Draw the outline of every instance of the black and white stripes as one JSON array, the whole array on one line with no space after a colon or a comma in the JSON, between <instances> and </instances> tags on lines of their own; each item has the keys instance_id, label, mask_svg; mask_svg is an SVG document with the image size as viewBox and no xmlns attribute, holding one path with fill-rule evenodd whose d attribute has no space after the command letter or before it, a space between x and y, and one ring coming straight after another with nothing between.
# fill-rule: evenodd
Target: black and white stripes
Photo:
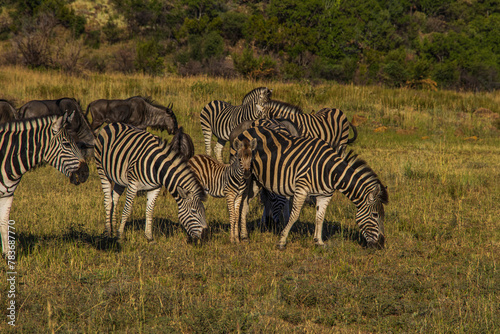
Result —
<instances>
[{"instance_id":1,"label":"black and white stripes","mask_svg":"<svg viewBox=\"0 0 500 334\"><path fill-rule=\"evenodd\" d=\"M68 177L73 184L79 184L85 182L89 174L89 169L75 143L68 135L66 128L68 121L74 114L69 117L65 114L64 116L47 116L10 122L0 125L0 231L2 235L2 253L5 254L7 250L7 226L14 193L24 173L43 162L47 162Z\"/></svg>"},{"instance_id":2,"label":"black and white stripes","mask_svg":"<svg viewBox=\"0 0 500 334\"><path fill-rule=\"evenodd\" d=\"M106 211L106 230L109 236L113 236L113 231L116 227L116 207L120 195L126 190L126 200L117 237L123 237L125 224L131 212L132 204L137 192L141 190L147 191L146 225L145 234L148 240L153 241L152 228L152 217L155 202L163 185L171 193L178 205L178 215L180 223L184 226L191 237L201 238L206 232L205 210L202 202L205 198L205 192L183 156L169 145L165 146L160 144L157 137L147 132L122 123L113 123L102 128L96 141L95 154L96 165L104 194L104 203Z\"/></svg>"},{"instance_id":3,"label":"black and white stripes","mask_svg":"<svg viewBox=\"0 0 500 334\"><path fill-rule=\"evenodd\" d=\"M276 132L264 127L253 127L242 133L238 138L251 140L255 138L258 142L253 165L253 173L258 183L268 190L280 195L288 197L293 196L293 206L288 223L282 233L279 246L284 248L289 231L298 218L307 195L315 196L317 201L316 224L314 238L316 244L323 245L322 234L322 228L325 211L333 193L337 190L347 196L357 207L356 220L369 246L378 247L383 247L385 238L383 226L384 212L383 204L388 202L387 192L374 172L361 160L351 153L346 153L342 150L335 150L323 140L312 138L296 137L290 136L283 132Z\"/></svg>"},{"instance_id":4,"label":"black and white stripes","mask_svg":"<svg viewBox=\"0 0 500 334\"><path fill-rule=\"evenodd\" d=\"M258 109L262 111L263 117L275 119L288 119L297 125L300 135L304 137L317 138L322 139L334 147L340 147L353 142L357 136L357 130L347 119L344 113L340 109L324 108L313 114L304 114L301 109L293 105L283 102L272 100L262 105L258 105ZM353 131L353 137L349 139L349 131L350 127Z\"/></svg>"},{"instance_id":5,"label":"black and white stripes","mask_svg":"<svg viewBox=\"0 0 500 334\"><path fill-rule=\"evenodd\" d=\"M217 100L212 101L205 106L201 112L200 117L201 127L203 132L205 145L205 151L207 155L211 155L211 144L212 134L216 137L218 141L214 149L215 156L219 162L222 162L222 151L225 144L229 139L231 131L242 122L248 120L254 120L260 118L261 112L257 109L256 104L262 105L269 101L271 96L272 91L265 87L260 87L251 91L244 97L242 105L234 106L226 102Z\"/></svg>"}]
</instances>

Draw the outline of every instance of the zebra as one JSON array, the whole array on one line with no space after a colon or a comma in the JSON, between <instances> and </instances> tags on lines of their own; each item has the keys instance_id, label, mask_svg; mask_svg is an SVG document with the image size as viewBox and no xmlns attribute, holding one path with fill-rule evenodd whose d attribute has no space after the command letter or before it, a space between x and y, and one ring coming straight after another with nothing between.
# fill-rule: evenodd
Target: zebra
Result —
<instances>
[{"instance_id":1,"label":"zebra","mask_svg":"<svg viewBox=\"0 0 500 334\"><path fill-rule=\"evenodd\" d=\"M74 113L58 116L54 115L13 121L0 125L0 230L2 238L2 255L6 257L10 248L8 241L8 226L10 211L13 201L14 193L24 174L31 169L43 162L47 162L65 175L69 177L71 183L77 185L86 181L89 175L89 169L81 153L73 140L68 134L66 128L74 116Z\"/></svg>"},{"instance_id":2,"label":"zebra","mask_svg":"<svg viewBox=\"0 0 500 334\"><path fill-rule=\"evenodd\" d=\"M185 157L170 145L164 145L158 141L158 137L153 135L148 132L123 123L111 123L101 129L96 140L95 159L97 169L104 195L104 205L106 212L106 221L105 225L107 237L113 237L115 233L119 240L123 240L125 224L130 215L133 201L138 191L147 191L147 199L145 235L148 241L153 242L152 227L152 219L155 202L163 186L172 194L178 206L178 214L179 220L186 230L190 238L204 239L207 234L207 227L203 202L207 197L200 183L190 168ZM116 232L116 208L119 198L126 189L126 199L119 228ZM179 131L175 136L180 136L183 131Z\"/></svg>"},{"instance_id":3,"label":"zebra","mask_svg":"<svg viewBox=\"0 0 500 334\"><path fill-rule=\"evenodd\" d=\"M264 205L264 209L261 221L262 226L266 226L271 218L277 223L283 213L284 221L288 221L289 213L290 201L285 197L273 193L264 188L260 192L260 197L261 201ZM299 130L293 122L287 119L259 119L254 121L244 121L231 131L229 140L231 145L231 156L236 153L232 150L233 142L244 130L257 126L263 126L276 131L283 131L293 136L299 136ZM257 188L250 197L245 196L245 200L250 201L259 193Z\"/></svg>"},{"instance_id":4,"label":"zebra","mask_svg":"<svg viewBox=\"0 0 500 334\"><path fill-rule=\"evenodd\" d=\"M351 124L343 112L338 109L324 108L313 114L305 114L299 107L280 101L272 100L264 104L258 104L257 107L261 112L263 117L272 118L280 118L289 119L297 125L301 136L321 139L327 142L334 147L341 147L354 142L357 137L357 132L356 127ZM353 137L349 139L349 131L350 127L353 131Z\"/></svg>"},{"instance_id":5,"label":"zebra","mask_svg":"<svg viewBox=\"0 0 500 334\"><path fill-rule=\"evenodd\" d=\"M341 148L336 150L323 140L315 138L295 137L263 127L252 127L238 136L239 140L256 138L258 142L253 164L252 172L259 185L279 195L289 197L293 196L292 210L287 224L282 232L278 245L281 249L285 248L288 234L298 217L307 195L316 196L316 216L314 240L317 245L323 246L322 229L325 211L333 193L337 190L349 198L357 207L356 220L369 247L383 248L385 240L383 221L384 221L384 204L388 204L388 194L375 172L361 159L351 151ZM242 212L242 225L248 208L244 200Z\"/></svg>"},{"instance_id":6,"label":"zebra","mask_svg":"<svg viewBox=\"0 0 500 334\"><path fill-rule=\"evenodd\" d=\"M234 106L227 102L216 100L210 102L203 108L200 114L200 120L205 142L206 155L211 155L211 140L213 134L217 139L217 143L214 148L215 157L219 162L223 163L222 152L225 144L229 139L229 135L234 128L243 121L250 120L254 120L260 118L261 114L255 104L264 104L270 100L272 91L266 87L259 87L248 93L243 99L242 105Z\"/></svg>"},{"instance_id":7,"label":"zebra","mask_svg":"<svg viewBox=\"0 0 500 334\"><path fill-rule=\"evenodd\" d=\"M201 182L208 194L214 197L225 197L227 202L231 231L229 240L233 243L240 242L239 233L240 226L239 221L239 213L242 196L246 188L247 181L251 175L251 165L253 157L253 152L256 148L257 140L253 139L249 141L245 139L240 141L236 138L232 146L236 152L231 158L228 165L219 162L211 156L205 155L196 155L189 160L189 164ZM247 235L246 226L241 226L242 231L242 235Z\"/></svg>"}]
</instances>

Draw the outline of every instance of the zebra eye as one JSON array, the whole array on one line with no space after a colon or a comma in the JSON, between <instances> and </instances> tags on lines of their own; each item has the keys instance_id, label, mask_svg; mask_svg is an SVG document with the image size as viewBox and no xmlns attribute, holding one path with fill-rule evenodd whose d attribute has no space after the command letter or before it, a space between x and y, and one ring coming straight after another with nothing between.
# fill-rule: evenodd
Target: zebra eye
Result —
<instances>
[{"instance_id":1,"label":"zebra eye","mask_svg":"<svg viewBox=\"0 0 500 334\"><path fill-rule=\"evenodd\" d=\"M66 148L71 148L71 143L67 142L63 142L62 145Z\"/></svg>"},{"instance_id":2,"label":"zebra eye","mask_svg":"<svg viewBox=\"0 0 500 334\"><path fill-rule=\"evenodd\" d=\"M374 212L373 214L372 212L372 217L376 219L378 219L379 215L378 213Z\"/></svg>"}]
</instances>

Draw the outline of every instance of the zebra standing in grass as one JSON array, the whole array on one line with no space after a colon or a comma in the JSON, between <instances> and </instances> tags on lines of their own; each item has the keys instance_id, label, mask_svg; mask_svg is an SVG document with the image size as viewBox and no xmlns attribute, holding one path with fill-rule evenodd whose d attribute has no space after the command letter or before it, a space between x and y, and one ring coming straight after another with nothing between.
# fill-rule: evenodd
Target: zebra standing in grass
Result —
<instances>
[{"instance_id":1,"label":"zebra standing in grass","mask_svg":"<svg viewBox=\"0 0 500 334\"><path fill-rule=\"evenodd\" d=\"M263 105L270 100L272 90L265 87L259 87L248 93L244 98L242 104L238 106L234 106L227 102L216 100L210 102L203 108L200 114L200 120L205 142L206 154L211 156L211 145L212 133L217 139L217 143L214 148L215 157L219 162L223 162L222 155L222 151L226 142L228 141L231 131L243 121L259 119L262 113L257 109L256 104Z\"/></svg>"},{"instance_id":2,"label":"zebra standing in grass","mask_svg":"<svg viewBox=\"0 0 500 334\"><path fill-rule=\"evenodd\" d=\"M231 242L235 243L240 241L240 234L239 213L242 196L246 188L247 182L252 173L251 168L252 168L253 152L256 149L257 139L239 141L236 137L232 146L236 153L232 156L228 165L219 162L210 156L204 155L196 155L188 161L190 165L207 192L209 194L214 197L225 197L227 202L231 229L230 238ZM241 226L242 231L241 235L247 235L246 226Z\"/></svg>"},{"instance_id":3,"label":"zebra standing in grass","mask_svg":"<svg viewBox=\"0 0 500 334\"><path fill-rule=\"evenodd\" d=\"M354 142L357 137L357 130L347 119L344 113L340 109L323 108L314 114L305 114L299 107L283 102L272 100L263 105L259 104L257 107L262 113L263 117L270 118L278 118L289 119L297 125L301 136L306 137L323 139L333 147L341 147L347 144ZM349 128L353 129L353 137L349 139Z\"/></svg>"},{"instance_id":4,"label":"zebra standing in grass","mask_svg":"<svg viewBox=\"0 0 500 334\"><path fill-rule=\"evenodd\" d=\"M68 135L66 128L74 114L69 115L65 114L61 116L48 116L9 122L0 125L0 230L2 237L2 255L6 256L9 248L8 237L8 221L14 193L24 173L43 162L47 162L70 178L71 183L77 185L86 181L89 174L89 169L75 143Z\"/></svg>"},{"instance_id":5,"label":"zebra standing in grass","mask_svg":"<svg viewBox=\"0 0 500 334\"><path fill-rule=\"evenodd\" d=\"M155 202L163 185L171 193L178 205L178 215L180 223L184 226L190 237L201 238L205 236L207 226L205 218L205 210L202 202L206 196L204 191L196 176L191 170L184 156L171 146L159 143L158 138L150 133L122 123L111 123L101 129L96 140L95 155L96 165L104 194L104 204L106 212L106 231L108 236L112 237L116 228L116 208L120 196L126 188L126 199L117 236L122 239L126 222L130 215L133 202L137 192L143 190L147 191L146 225L145 230L146 239L153 242L152 227L152 219ZM179 131L175 136L180 136L183 131Z\"/></svg>"},{"instance_id":6,"label":"zebra standing in grass","mask_svg":"<svg viewBox=\"0 0 500 334\"><path fill-rule=\"evenodd\" d=\"M264 127L255 127L247 130L238 136L239 140L256 138L258 142L253 164L253 173L258 183L267 189L277 194L288 197L293 196L293 202L292 209L288 223L282 233L278 246L284 249L290 229L297 220L305 200L308 195L316 196L316 217L314 238L316 245L324 245L322 238L322 229L326 208L329 203L334 192L338 190L349 198L357 206L356 220L369 247L383 248L385 239L383 226L384 214L384 204L388 204L388 193L377 176L367 164L351 152L346 153L343 149L335 150L324 141L316 138L293 137L281 132L276 132ZM244 202L242 221L248 209Z\"/></svg>"}]
</instances>

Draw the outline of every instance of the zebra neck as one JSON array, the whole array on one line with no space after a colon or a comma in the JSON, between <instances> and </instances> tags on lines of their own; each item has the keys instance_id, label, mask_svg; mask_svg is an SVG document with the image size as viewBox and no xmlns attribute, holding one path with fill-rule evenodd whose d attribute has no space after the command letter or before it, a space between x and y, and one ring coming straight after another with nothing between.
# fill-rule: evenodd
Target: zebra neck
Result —
<instances>
[{"instance_id":1,"label":"zebra neck","mask_svg":"<svg viewBox=\"0 0 500 334\"><path fill-rule=\"evenodd\" d=\"M226 166L225 171L228 177L242 177L243 173L239 160L237 156L231 156L229 165Z\"/></svg>"},{"instance_id":2,"label":"zebra neck","mask_svg":"<svg viewBox=\"0 0 500 334\"><path fill-rule=\"evenodd\" d=\"M333 167L331 175L331 188L340 192L348 198L356 205L360 204L364 200L365 192L368 182L374 177L362 169L356 169L347 164L346 162L339 159Z\"/></svg>"},{"instance_id":3,"label":"zebra neck","mask_svg":"<svg viewBox=\"0 0 500 334\"><path fill-rule=\"evenodd\" d=\"M162 154L158 157L157 157L153 163L153 177L155 178L159 185L163 185L172 194L178 186L185 188L189 188L189 180L193 174L193 173L181 155L171 151L169 154Z\"/></svg>"}]
</instances>

